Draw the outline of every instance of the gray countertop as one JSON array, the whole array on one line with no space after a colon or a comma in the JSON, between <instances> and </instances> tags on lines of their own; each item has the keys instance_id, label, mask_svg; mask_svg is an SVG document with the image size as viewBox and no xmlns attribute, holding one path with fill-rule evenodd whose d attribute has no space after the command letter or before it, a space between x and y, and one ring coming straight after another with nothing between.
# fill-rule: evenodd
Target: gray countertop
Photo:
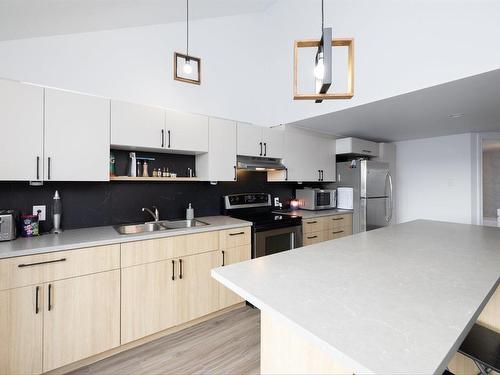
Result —
<instances>
[{"instance_id":1,"label":"gray countertop","mask_svg":"<svg viewBox=\"0 0 500 375\"><path fill-rule=\"evenodd\" d=\"M314 210L316 211L297 209L299 210L279 210L273 212L289 215L293 215L302 217L304 219L308 219L312 218L328 216L346 214L351 214L354 212L351 210L340 209L318 210Z\"/></svg>"},{"instance_id":2,"label":"gray countertop","mask_svg":"<svg viewBox=\"0 0 500 375\"><path fill-rule=\"evenodd\" d=\"M60 235L46 234L31 238L19 238L13 241L0 242L0 259L5 258L50 252L105 245L151 239L182 235L203 232L234 228L253 225L253 223L225 216L213 216L209 217L196 218L211 225L200 227L168 230L150 233L146 233L131 235L121 235L111 226L97 227L63 231Z\"/></svg>"},{"instance_id":3,"label":"gray countertop","mask_svg":"<svg viewBox=\"0 0 500 375\"><path fill-rule=\"evenodd\" d=\"M262 310L286 321L319 346L357 373L400 374L441 374L499 283L500 271L500 229L487 227L419 220L304 247L212 270L213 277Z\"/></svg>"}]
</instances>

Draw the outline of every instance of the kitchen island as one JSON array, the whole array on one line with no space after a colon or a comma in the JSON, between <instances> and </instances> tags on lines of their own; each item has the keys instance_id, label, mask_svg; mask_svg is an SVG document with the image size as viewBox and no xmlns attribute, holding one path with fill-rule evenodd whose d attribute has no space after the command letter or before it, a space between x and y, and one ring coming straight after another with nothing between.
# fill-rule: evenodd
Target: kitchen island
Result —
<instances>
[{"instance_id":1,"label":"kitchen island","mask_svg":"<svg viewBox=\"0 0 500 375\"><path fill-rule=\"evenodd\" d=\"M260 309L262 317L261 336L261 373L310 373L441 374L454 356L456 351L492 296L497 300L500 271L500 229L449 223L419 220L301 248L212 270L213 277ZM482 323L496 330L500 330L499 311L490 308Z\"/></svg>"}]
</instances>

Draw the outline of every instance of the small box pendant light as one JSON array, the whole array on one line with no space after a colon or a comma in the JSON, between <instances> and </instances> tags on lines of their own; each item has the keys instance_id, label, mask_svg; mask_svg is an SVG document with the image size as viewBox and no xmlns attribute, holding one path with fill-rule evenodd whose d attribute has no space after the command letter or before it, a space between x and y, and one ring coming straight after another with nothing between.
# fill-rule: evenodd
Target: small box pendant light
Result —
<instances>
[{"instance_id":1,"label":"small box pendant light","mask_svg":"<svg viewBox=\"0 0 500 375\"><path fill-rule=\"evenodd\" d=\"M201 82L201 59L193 56L189 56L189 0L186 0L186 53L184 54L176 52L174 54L174 79L183 82L197 84L199 85Z\"/></svg>"},{"instance_id":2,"label":"small box pendant light","mask_svg":"<svg viewBox=\"0 0 500 375\"><path fill-rule=\"evenodd\" d=\"M294 50L294 100L315 100L316 103L320 103L326 99L349 99L353 97L354 93L354 43L353 39L332 39L332 27L324 28L324 0L321 0L321 40L301 40L295 41ZM299 48L310 48L316 47L314 74L315 84L315 94L304 94L298 92L298 54ZM332 85L332 47L337 47L339 46L348 47L348 92L344 93L327 93Z\"/></svg>"}]
</instances>

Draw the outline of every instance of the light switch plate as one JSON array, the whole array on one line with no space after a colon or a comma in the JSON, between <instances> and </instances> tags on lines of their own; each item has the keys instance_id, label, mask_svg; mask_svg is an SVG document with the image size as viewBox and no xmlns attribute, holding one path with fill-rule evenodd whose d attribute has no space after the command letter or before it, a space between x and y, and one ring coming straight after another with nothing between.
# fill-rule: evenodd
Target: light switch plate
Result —
<instances>
[{"instance_id":1,"label":"light switch plate","mask_svg":"<svg viewBox=\"0 0 500 375\"><path fill-rule=\"evenodd\" d=\"M46 219L46 206L44 205L37 205L33 206L33 215L37 215L39 210L41 211L39 215L39 221L45 221Z\"/></svg>"}]
</instances>

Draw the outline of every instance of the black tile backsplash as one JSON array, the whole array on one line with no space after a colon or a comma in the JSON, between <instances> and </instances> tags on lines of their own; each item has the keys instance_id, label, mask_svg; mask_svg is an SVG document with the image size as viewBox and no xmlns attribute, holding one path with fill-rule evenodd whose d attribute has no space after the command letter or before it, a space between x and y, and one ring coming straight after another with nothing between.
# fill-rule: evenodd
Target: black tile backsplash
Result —
<instances>
[{"instance_id":1,"label":"black tile backsplash","mask_svg":"<svg viewBox=\"0 0 500 375\"><path fill-rule=\"evenodd\" d=\"M221 213L222 205L222 196L233 193L258 192L270 193L285 202L292 198L296 188L306 186L293 183L269 183L265 173L238 171L238 182L225 182L212 185L207 182L47 182L41 187L31 187L26 182L0 183L0 209L15 209L25 213L31 213L33 205L47 205L47 221L41 224L42 231L50 230L52 226L51 211L52 198L56 188L60 193L63 205L62 228L67 229L109 225L150 220L149 216L140 211L142 207L150 207L155 204L159 209L162 219L184 218L186 206L191 202L195 210L195 216L217 215ZM194 156L185 156L178 159L178 164L174 164L171 158L168 167L181 173L180 169L189 164L185 164L188 159L194 161ZM116 163L124 168L122 162ZM119 174L125 174L118 170Z\"/></svg>"}]
</instances>

